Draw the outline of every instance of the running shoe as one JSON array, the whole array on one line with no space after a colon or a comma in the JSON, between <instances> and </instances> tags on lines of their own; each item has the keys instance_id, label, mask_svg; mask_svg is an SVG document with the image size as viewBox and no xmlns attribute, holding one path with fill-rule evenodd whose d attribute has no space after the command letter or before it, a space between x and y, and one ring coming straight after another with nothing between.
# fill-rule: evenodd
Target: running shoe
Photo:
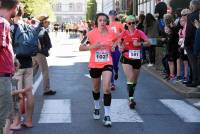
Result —
<instances>
[{"instance_id":1,"label":"running shoe","mask_svg":"<svg viewBox=\"0 0 200 134\"><path fill-rule=\"evenodd\" d=\"M130 109L135 109L136 102L135 102L133 97L130 97L129 100L129 105Z\"/></svg>"},{"instance_id":2,"label":"running shoe","mask_svg":"<svg viewBox=\"0 0 200 134\"><path fill-rule=\"evenodd\" d=\"M118 73L115 73L114 78L116 81L118 78Z\"/></svg>"},{"instance_id":3,"label":"running shoe","mask_svg":"<svg viewBox=\"0 0 200 134\"><path fill-rule=\"evenodd\" d=\"M112 126L112 122L111 121L110 116L105 116L103 120L103 122L104 126L111 127Z\"/></svg>"},{"instance_id":4,"label":"running shoe","mask_svg":"<svg viewBox=\"0 0 200 134\"><path fill-rule=\"evenodd\" d=\"M111 91L114 91L116 89L114 84L112 84L111 87Z\"/></svg>"},{"instance_id":5,"label":"running shoe","mask_svg":"<svg viewBox=\"0 0 200 134\"><path fill-rule=\"evenodd\" d=\"M100 118L100 110L99 109L95 109L93 113L93 117L95 120L99 120Z\"/></svg>"}]
</instances>

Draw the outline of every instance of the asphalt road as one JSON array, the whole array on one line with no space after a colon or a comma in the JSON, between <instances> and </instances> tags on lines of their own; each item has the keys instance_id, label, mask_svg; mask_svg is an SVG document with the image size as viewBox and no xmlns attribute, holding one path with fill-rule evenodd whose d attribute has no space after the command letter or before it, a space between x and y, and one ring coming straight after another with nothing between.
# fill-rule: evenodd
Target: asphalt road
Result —
<instances>
[{"instance_id":1,"label":"asphalt road","mask_svg":"<svg viewBox=\"0 0 200 134\"><path fill-rule=\"evenodd\" d=\"M91 79L90 79L87 67L87 62L89 58L89 52L78 52L79 39L68 39L66 35L59 33L57 37L52 34L53 47L51 51L51 55L48 59L51 85L52 89L57 91L56 96L43 96L42 83L42 78L40 74L38 74L34 84L35 92L35 96L34 127L30 129L23 129L19 131L14 134L132 134L200 134L200 111L185 101L186 98L181 97L164 84L143 70L141 72L135 94L137 105L135 110L129 110L127 103L126 81L120 64L119 78L116 82L117 90L112 92L112 112L111 117L113 124L111 128L104 127L102 123L103 115L103 106L101 110L101 120L97 121L92 119L93 101L91 89Z\"/></svg>"}]
</instances>

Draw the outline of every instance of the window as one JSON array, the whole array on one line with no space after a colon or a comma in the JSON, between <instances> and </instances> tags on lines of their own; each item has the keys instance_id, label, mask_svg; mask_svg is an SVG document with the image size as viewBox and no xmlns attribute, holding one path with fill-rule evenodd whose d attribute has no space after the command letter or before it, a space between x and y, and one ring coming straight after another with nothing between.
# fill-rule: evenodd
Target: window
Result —
<instances>
[{"instance_id":1,"label":"window","mask_svg":"<svg viewBox=\"0 0 200 134\"><path fill-rule=\"evenodd\" d=\"M83 4L81 3L77 3L76 6L76 11L78 12L82 12L83 10Z\"/></svg>"}]
</instances>

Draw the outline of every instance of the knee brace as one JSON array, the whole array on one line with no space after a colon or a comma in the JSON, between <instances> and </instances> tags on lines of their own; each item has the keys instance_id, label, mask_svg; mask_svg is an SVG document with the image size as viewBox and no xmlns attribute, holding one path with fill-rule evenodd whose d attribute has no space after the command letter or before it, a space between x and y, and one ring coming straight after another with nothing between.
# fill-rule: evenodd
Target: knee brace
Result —
<instances>
[{"instance_id":1,"label":"knee brace","mask_svg":"<svg viewBox=\"0 0 200 134\"><path fill-rule=\"evenodd\" d=\"M112 98L111 94L104 94L104 106L110 106L111 104L111 98Z\"/></svg>"}]
</instances>

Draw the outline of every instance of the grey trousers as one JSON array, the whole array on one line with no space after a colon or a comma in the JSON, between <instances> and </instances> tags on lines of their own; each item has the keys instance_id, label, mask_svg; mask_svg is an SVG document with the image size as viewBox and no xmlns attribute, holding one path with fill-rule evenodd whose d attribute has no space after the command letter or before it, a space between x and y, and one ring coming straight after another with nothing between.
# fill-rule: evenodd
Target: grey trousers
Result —
<instances>
[{"instance_id":1,"label":"grey trousers","mask_svg":"<svg viewBox=\"0 0 200 134\"><path fill-rule=\"evenodd\" d=\"M5 126L6 120L7 119L8 119L11 113L12 109L12 101L11 90L12 86L11 79L10 77L0 77L0 132L2 131L1 129Z\"/></svg>"}]
</instances>

